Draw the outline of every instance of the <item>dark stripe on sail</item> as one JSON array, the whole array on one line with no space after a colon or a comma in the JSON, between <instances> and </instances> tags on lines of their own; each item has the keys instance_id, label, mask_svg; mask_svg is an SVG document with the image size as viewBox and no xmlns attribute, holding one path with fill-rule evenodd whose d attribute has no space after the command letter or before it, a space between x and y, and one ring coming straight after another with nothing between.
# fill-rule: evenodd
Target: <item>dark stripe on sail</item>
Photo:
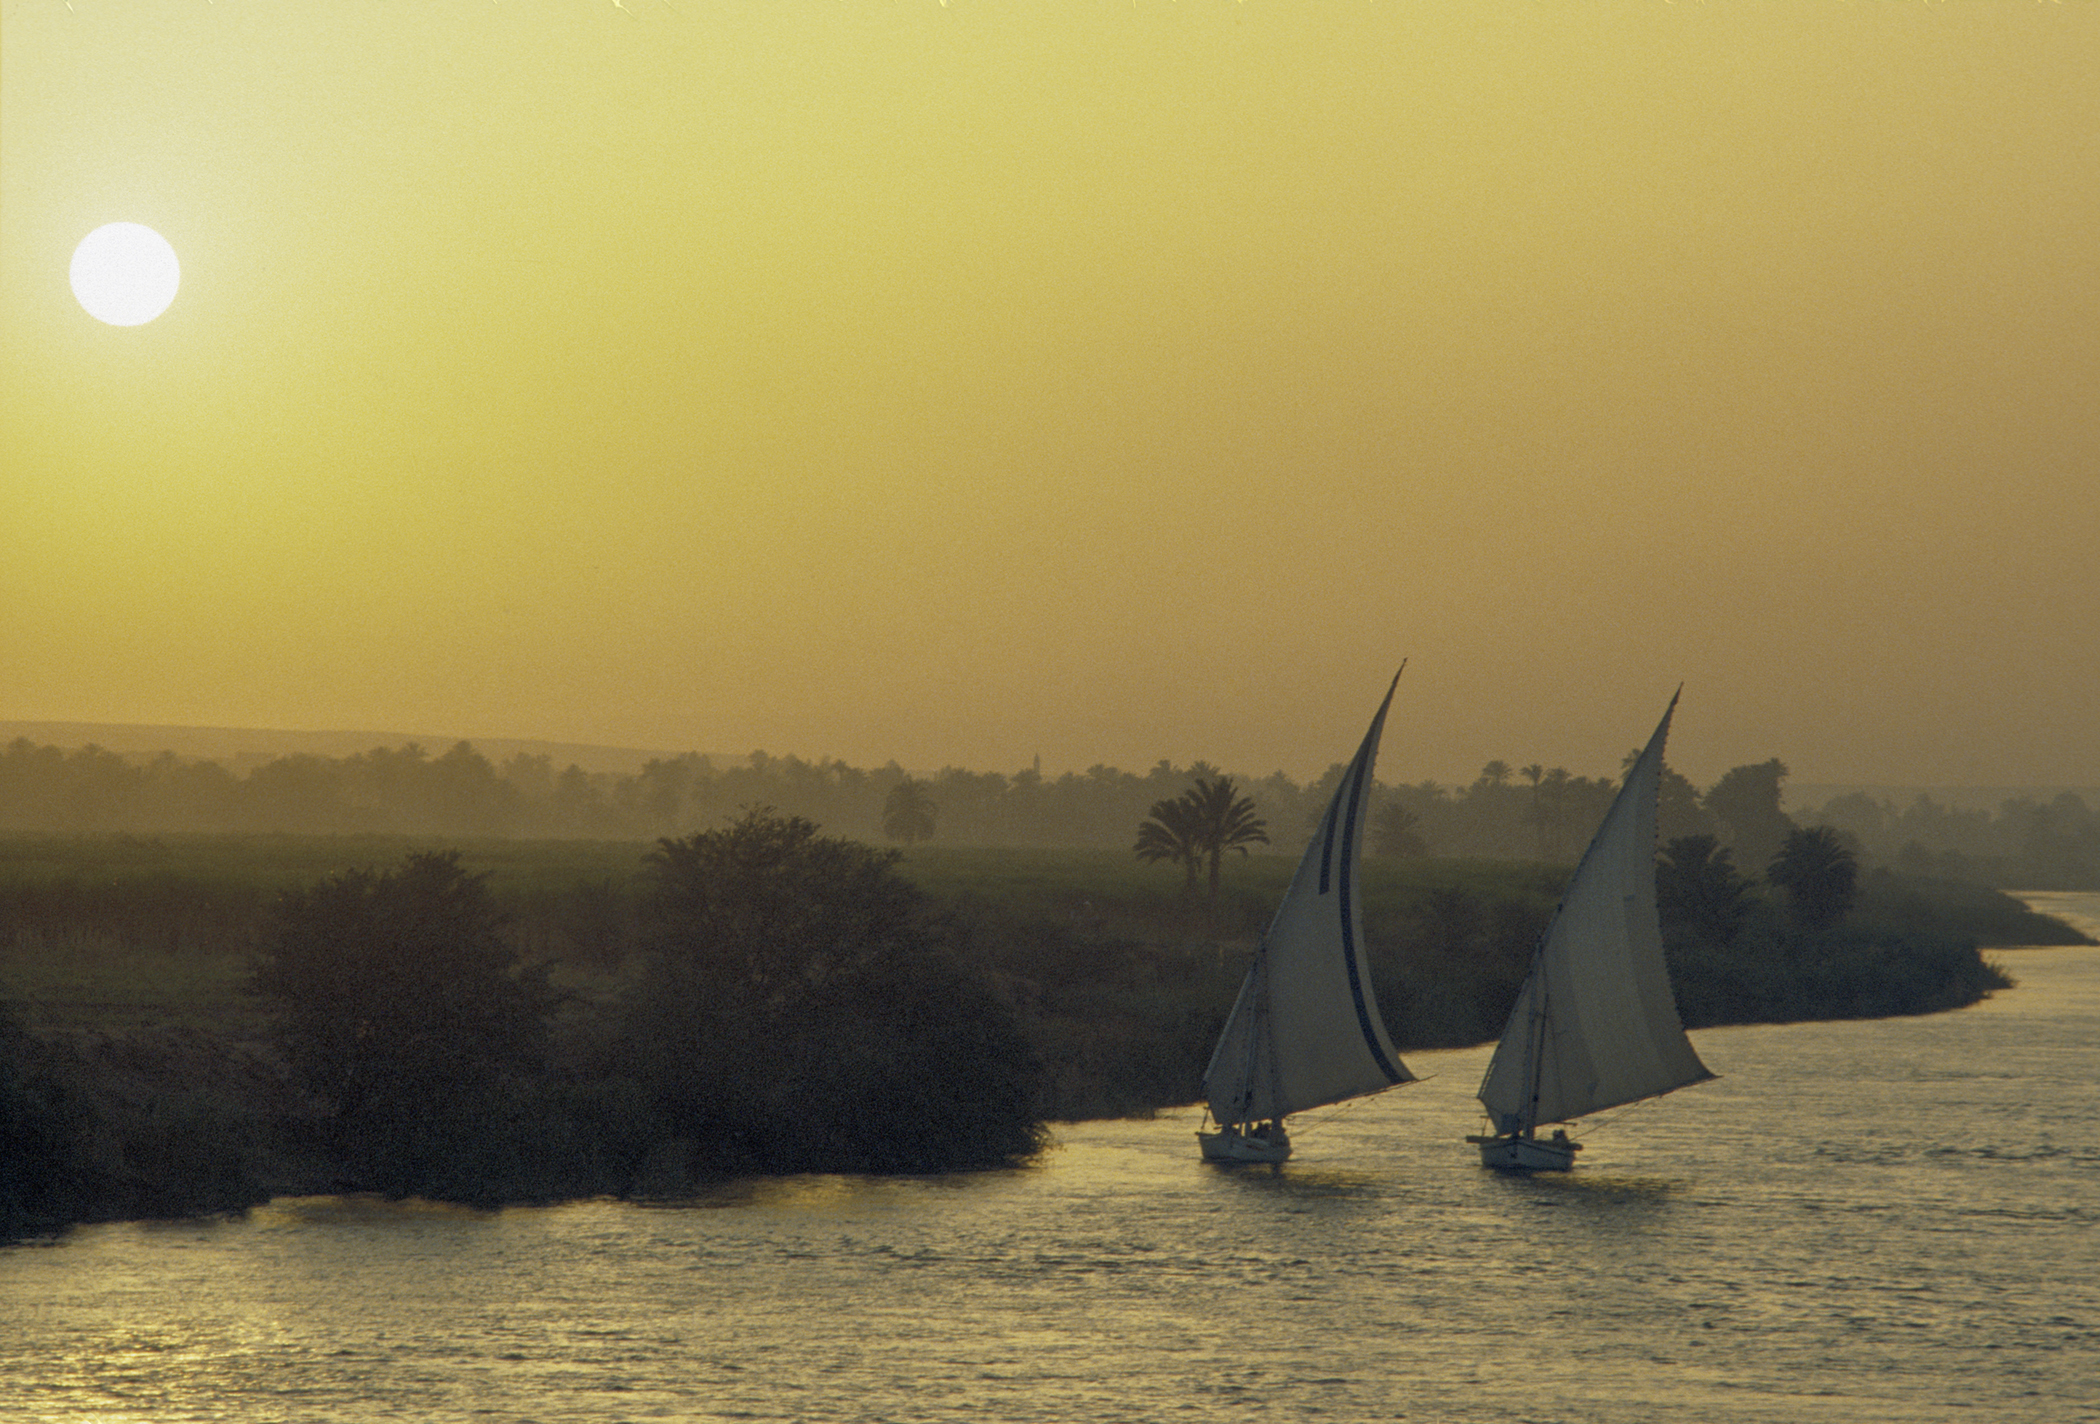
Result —
<instances>
[{"instance_id":1,"label":"dark stripe on sail","mask_svg":"<svg viewBox=\"0 0 2100 1424\"><path fill-rule=\"evenodd\" d=\"M1356 864L1357 818L1363 785L1368 773L1365 753L1360 751L1356 766L1352 770L1346 817L1344 821L1339 871L1340 898L1339 909L1345 964L1360 1031L1369 1052L1390 1083L1401 1083L1404 1077L1383 1051L1366 1002L1359 963L1358 948L1354 940L1353 877ZM1323 853L1323 892L1325 887L1325 858Z\"/></svg>"},{"instance_id":2,"label":"dark stripe on sail","mask_svg":"<svg viewBox=\"0 0 2100 1424\"><path fill-rule=\"evenodd\" d=\"M1341 804L1340 788L1331 803L1322 828L1323 843L1318 893L1324 896L1330 892L1330 880L1338 815Z\"/></svg>"}]
</instances>

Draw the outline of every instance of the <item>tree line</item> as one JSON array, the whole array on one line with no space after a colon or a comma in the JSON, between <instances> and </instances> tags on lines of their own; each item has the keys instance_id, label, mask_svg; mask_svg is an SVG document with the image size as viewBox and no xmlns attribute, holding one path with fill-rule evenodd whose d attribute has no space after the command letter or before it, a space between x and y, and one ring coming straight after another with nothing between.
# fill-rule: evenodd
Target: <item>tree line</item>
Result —
<instances>
[{"instance_id":1,"label":"tree line","mask_svg":"<svg viewBox=\"0 0 2100 1424\"><path fill-rule=\"evenodd\" d=\"M214 761L125 757L94 746L68 750L18 739L0 750L0 831L381 834L644 840L720 825L750 805L767 805L867 841L990 846L1121 847L1160 805L1228 778L1213 764L1159 762L1140 775L1103 765L1050 778L1033 766L1009 775L948 767L930 776L759 752L730 763L695 754L651 760L636 774L596 773L522 753L496 764L463 741L434 757L414 744L335 758L299 754L263 762L242 776ZM1664 839L1711 834L1746 866L1763 867L1798 824L1829 824L1868 862L2018 889L2100 887L2100 815L2072 792L2046 802L2010 799L1995 813L1950 808L1922 795L1905 808L1856 793L1796 819L1782 808L1786 765L1776 758L1732 769L1703 791L1671 768L1664 771L1660 821ZM1588 841L1616 792L1618 779L1495 760L1469 784L1380 784L1369 842L1373 855L1571 861ZM1301 783L1283 774L1230 778L1280 853L1293 854L1327 804L1345 767ZM1162 821L1167 859L1180 863L1172 827Z\"/></svg>"},{"instance_id":2,"label":"tree line","mask_svg":"<svg viewBox=\"0 0 2100 1424\"><path fill-rule=\"evenodd\" d=\"M521 752L498 765L463 741L434 757L415 744L334 758L301 753L265 761L242 776L213 761L180 759L170 752L136 760L93 746L69 750L18 739L0 751L0 830L157 833L421 834L646 840L720 824L750 805L767 805L861 839L994 846L1118 847L1160 803L1227 778L1203 760L1182 768L1164 759L1140 775L1103 765L1050 778L1031 766L1009 776L948 767L926 778L892 764L876 769L757 752L731 765L697 754L651 760L637 774L593 773ZM1616 792L1617 780L1495 761L1469 786L1381 785L1372 849L1378 853L1566 861L1584 845ZM1780 762L1732 771L1703 796L1679 775L1666 773L1662 819L1668 834L1725 831L1764 855L1789 826L1779 808ZM1286 844L1310 833L1345 769L1340 762L1304 784L1280 772L1236 781L1252 810Z\"/></svg>"},{"instance_id":3,"label":"tree line","mask_svg":"<svg viewBox=\"0 0 2100 1424\"><path fill-rule=\"evenodd\" d=\"M2008 888L2058 890L2100 888L2100 810L2068 790L2046 800L2021 795L2002 800L1995 810L1956 807L1923 793L1901 807L1893 799L1854 792L1829 800L1813 817L1839 831L1869 859L1910 871Z\"/></svg>"}]
</instances>

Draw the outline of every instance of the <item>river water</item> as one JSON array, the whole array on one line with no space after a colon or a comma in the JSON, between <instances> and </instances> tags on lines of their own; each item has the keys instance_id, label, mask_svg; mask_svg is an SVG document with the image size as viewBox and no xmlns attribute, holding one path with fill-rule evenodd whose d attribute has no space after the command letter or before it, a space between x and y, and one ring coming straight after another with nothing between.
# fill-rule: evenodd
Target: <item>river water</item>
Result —
<instances>
[{"instance_id":1,"label":"river water","mask_svg":"<svg viewBox=\"0 0 2100 1424\"><path fill-rule=\"evenodd\" d=\"M1693 1037L1719 1079L1585 1126L1582 1164L1567 1176L1508 1178L1482 1171L1470 1146L1486 1049L1408 1055L1424 1082L1293 1123L1299 1155L1283 1169L1214 1169L1197 1161L1194 1114L1064 1127L1038 1167L929 1181L810 1178L736 1185L678 1207L596 1202L494 1213L339 1198L284 1200L236 1221L81 1228L58 1242L0 1250L0 1418L81 1421L1163 1420L1706 1421L2100 1420L2100 948L1998 951L2019 986L1962 1012L1918 1019L1707 1030ZM2035 898L2100 930L2100 895Z\"/></svg>"}]
</instances>

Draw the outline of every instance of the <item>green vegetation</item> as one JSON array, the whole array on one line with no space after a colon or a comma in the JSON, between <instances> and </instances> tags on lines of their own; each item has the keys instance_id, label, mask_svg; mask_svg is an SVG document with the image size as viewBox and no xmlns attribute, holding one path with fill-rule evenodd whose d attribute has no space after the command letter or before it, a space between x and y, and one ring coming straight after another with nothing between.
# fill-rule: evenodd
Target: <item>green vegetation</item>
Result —
<instances>
[{"instance_id":1,"label":"green vegetation","mask_svg":"<svg viewBox=\"0 0 2100 1424\"><path fill-rule=\"evenodd\" d=\"M66 749L18 739L0 748L0 833L350 837L420 836L458 845L497 837L635 843L721 825L752 805L769 805L859 840L961 845L1107 848L1126 845L1149 811L1227 777L1204 761L1180 769L1164 760L1139 775L1102 765L1048 779L1034 766L1007 775L948 767L922 778L891 764L873 769L759 752L718 761L696 754L651 759L635 774L592 772L522 753L495 764L464 741L435 756L412 744L336 758L300 755L229 766L163 754L130 758L93 746ZM1993 811L1950 807L1920 795L1907 808L1857 792L1792 816L1781 807L1786 765L1776 758L1731 769L1704 791L1665 767L1659 807L1663 839L1709 834L1749 873L1762 873L1794 829L1830 826L1864 864L2012 889L2100 889L2100 813L2071 791L2045 801L2015 796ZM1618 780L1495 759L1469 784L1414 783L1382 786L1372 825L1372 851L1381 857L1505 858L1561 863L1576 857L1615 796ZM1344 770L1339 763L1304 784L1278 772L1233 783L1281 844L1312 828ZM1179 862L1171 834L1160 847Z\"/></svg>"},{"instance_id":2,"label":"green vegetation","mask_svg":"<svg viewBox=\"0 0 2100 1424\"><path fill-rule=\"evenodd\" d=\"M1671 971L1681 1014L1688 1026L1925 1013L1967 1005L2012 981L1977 952L1980 944L2078 944L2083 938L2058 921L2035 913L2003 894L1978 887L1904 877L1880 868L1861 878L1855 856L1831 827L1787 832L1764 879L1784 895L1777 904L1735 868L1730 854L1705 835L1672 840L1659 856L1657 889Z\"/></svg>"},{"instance_id":3,"label":"green vegetation","mask_svg":"<svg viewBox=\"0 0 2100 1424\"><path fill-rule=\"evenodd\" d=\"M1237 860L1215 899L1190 895L1176 866L1137 864L1126 849L869 848L821 836L806 821L746 818L724 830L663 843L472 841L445 847L410 838L0 838L0 1096L0 1222L11 1232L72 1220L234 1209L279 1193L360 1188L487 1202L605 1193L677 1193L708 1172L801 1170L914 1171L1023 1157L1041 1120L1135 1114L1194 1100L1213 1040L1296 860L1275 854ZM2063 926L1984 888L1867 869L1849 911L1811 924L1708 837L1673 842L1659 876L1678 995L1688 1024L1923 1012L1970 1002L2002 982L1977 945L2077 942ZM1402 1049L1479 1043L1497 1034L1568 874L1559 865L1414 857L1368 861L1360 884L1379 1001ZM338 1081L356 1055L377 1089ZM350 971L391 959L397 968L374 979Z\"/></svg>"},{"instance_id":4,"label":"green vegetation","mask_svg":"<svg viewBox=\"0 0 2100 1424\"><path fill-rule=\"evenodd\" d=\"M513 1193L492 1182L484 1165L492 1123L505 1125L509 1151L524 1143L532 1124L513 1120L512 1106L541 1090L550 1057L549 1021L557 1000L543 966L522 971L483 877L463 871L456 852L417 852L389 871L346 871L279 898L251 985L274 1009L270 1036L296 1088L308 1095L317 1112L315 1141L349 1181L394 1195L501 1196Z\"/></svg>"},{"instance_id":5,"label":"green vegetation","mask_svg":"<svg viewBox=\"0 0 2100 1424\"><path fill-rule=\"evenodd\" d=\"M1994 810L1949 806L1928 795L1918 795L1906 806L1857 792L1834 798L1812 815L1813 822L1833 826L1869 860L1913 874L1963 880L2001 888L2029 890L2100 889L2100 812L2075 792L2065 791L2045 801L2025 796L2007 797Z\"/></svg>"},{"instance_id":6,"label":"green vegetation","mask_svg":"<svg viewBox=\"0 0 2100 1424\"><path fill-rule=\"evenodd\" d=\"M966 963L969 939L896 869L900 854L822 835L809 821L752 810L725 829L662 842L652 855L649 928L642 971L622 1007L615 1046L648 1095L654 1113L701 1167L719 1172L865 1171L918 1172L1013 1164L1039 1148L1038 1065L1009 1008Z\"/></svg>"},{"instance_id":7,"label":"green vegetation","mask_svg":"<svg viewBox=\"0 0 2100 1424\"><path fill-rule=\"evenodd\" d=\"M1857 859L1831 827L1816 827L1788 832L1767 873L1767 879L1784 892L1790 917L1797 928L1811 936L1836 925L1852 909L1857 897Z\"/></svg>"},{"instance_id":8,"label":"green vegetation","mask_svg":"<svg viewBox=\"0 0 2100 1424\"><path fill-rule=\"evenodd\" d=\"M937 825L937 808L924 782L906 775L892 787L885 798L882 822L885 836L892 840L908 844L932 839Z\"/></svg>"},{"instance_id":9,"label":"green vegetation","mask_svg":"<svg viewBox=\"0 0 2100 1424\"><path fill-rule=\"evenodd\" d=\"M1256 815L1253 800L1240 795L1230 777L1199 778L1181 797L1157 801L1141 824L1133 850L1137 859L1147 863L1183 864L1187 874L1186 889L1194 891L1199 870L1207 863L1209 896L1215 901L1220 893L1223 857L1230 850L1247 857L1251 845L1269 843L1265 821Z\"/></svg>"},{"instance_id":10,"label":"green vegetation","mask_svg":"<svg viewBox=\"0 0 2100 1424\"><path fill-rule=\"evenodd\" d=\"M501 836L546 840L568 837L633 842L720 825L753 804L771 806L858 839L1002 846L1124 846L1150 806L1176 802L1200 787L1233 789L1226 813L1244 793L1248 817L1291 839L1324 810L1343 767L1302 784L1281 773L1232 780L1204 761L1180 769L1164 759L1140 775L1101 765L1047 779L1036 766L1007 775L948 767L922 779L893 764L871 769L757 751L722 763L698 754L652 759L636 774L594 773L522 753L496 764L463 741L434 757L419 746L380 747L348 757L284 756L242 769L174 756L127 757L93 746L67 749L17 740L0 749L0 832L146 835L439 836L454 844ZM1443 787L1431 782L1387 788L1388 826L1375 839L1382 853L1563 859L1579 849L1612 799L1616 782L1533 765L1524 770L1528 786L1511 785L1508 764L1496 761L1469 787ZM1666 825L1693 818L1671 833L1712 828L1690 784L1677 776L1666 783Z\"/></svg>"}]
</instances>

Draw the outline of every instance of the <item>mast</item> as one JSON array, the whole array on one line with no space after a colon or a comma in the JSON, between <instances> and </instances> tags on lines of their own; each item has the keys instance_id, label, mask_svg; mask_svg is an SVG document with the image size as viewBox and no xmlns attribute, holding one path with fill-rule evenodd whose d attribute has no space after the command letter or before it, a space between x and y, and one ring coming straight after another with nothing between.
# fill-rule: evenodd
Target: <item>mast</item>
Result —
<instances>
[{"instance_id":1,"label":"mast","mask_svg":"<svg viewBox=\"0 0 2100 1424\"><path fill-rule=\"evenodd\" d=\"M1526 1110L1519 1129L1524 1136L1531 1136L1536 1130L1543 1079L1548 1017L1548 1008L1542 982L1538 1006L1530 1016L1527 1056L1529 1064L1530 1092Z\"/></svg>"},{"instance_id":2,"label":"mast","mask_svg":"<svg viewBox=\"0 0 2100 1424\"><path fill-rule=\"evenodd\" d=\"M1265 943L1257 948L1255 963L1250 974L1249 983L1253 993L1253 1003L1247 1038L1247 1049L1236 1124L1252 1121L1251 1107L1258 1073L1266 1055L1262 1052L1269 1030L1265 999L1267 953ZM1272 1079L1274 1054L1272 1050L1266 1057L1270 1065Z\"/></svg>"}]
</instances>

